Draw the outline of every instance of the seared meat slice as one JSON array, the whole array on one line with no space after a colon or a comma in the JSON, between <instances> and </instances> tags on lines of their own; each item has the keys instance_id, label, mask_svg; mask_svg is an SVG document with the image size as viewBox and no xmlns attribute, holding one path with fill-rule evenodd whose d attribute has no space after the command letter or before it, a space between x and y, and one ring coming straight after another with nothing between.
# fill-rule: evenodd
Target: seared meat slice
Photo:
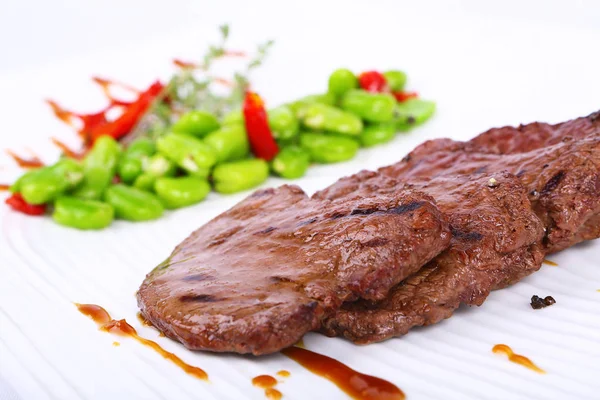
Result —
<instances>
[{"instance_id":1,"label":"seared meat slice","mask_svg":"<svg viewBox=\"0 0 600 400\"><path fill-rule=\"evenodd\" d=\"M501 171L505 170L516 175L527 188L529 197L535 212L542 221L546 229L544 240L545 251L549 253L561 250L582 241L600 237L600 226L597 222L600 214L600 135L592 135L579 139L574 139L573 135L565 137L557 144L523 153L501 155L482 152L474 143L453 141L449 139L442 139L425 142L408 155L399 163L380 169L382 173L403 181L409 181L416 177L433 177L446 175L467 174Z\"/></svg>"},{"instance_id":2,"label":"seared meat slice","mask_svg":"<svg viewBox=\"0 0 600 400\"><path fill-rule=\"evenodd\" d=\"M307 332L318 327L322 318L336 311L344 302L363 298L381 301L393 286L416 271L448 246L450 239L449 228L431 197L416 190L402 188L394 180L386 178L393 189L383 193L374 192L368 181L346 196L333 200L309 199L299 187L289 186L258 191L231 209L220 215L193 233L177 247L166 261L149 273L138 292L138 303L145 317L168 336L181 342L189 349L260 354L272 353L295 343Z\"/></svg>"},{"instance_id":3,"label":"seared meat slice","mask_svg":"<svg viewBox=\"0 0 600 400\"><path fill-rule=\"evenodd\" d=\"M580 139L588 137L600 135L600 110L588 116L553 125L545 123L536 122L516 127L509 126L498 128L493 128L468 141L477 146L481 151L499 154L509 154L526 152L537 149L557 144L566 138L570 139Z\"/></svg>"},{"instance_id":4,"label":"seared meat slice","mask_svg":"<svg viewBox=\"0 0 600 400\"><path fill-rule=\"evenodd\" d=\"M480 305L492 290L506 286L539 269L543 258L541 246L537 242L543 237L543 226L533 212L524 187L514 175L504 172L491 174L479 174L410 179L410 186L426 192L435 198L439 207L449 220L453 235L450 247L424 267L393 289L385 300L379 301L360 300L352 303L347 303L334 315L324 320L321 331L330 336L339 335L358 343L370 343L405 334L411 327L432 324L449 317L460 304ZM377 173L363 172L341 180L313 196L319 199L336 199L352 192L365 180L376 182ZM374 190L384 193L393 189L388 179L382 179Z\"/></svg>"}]
</instances>

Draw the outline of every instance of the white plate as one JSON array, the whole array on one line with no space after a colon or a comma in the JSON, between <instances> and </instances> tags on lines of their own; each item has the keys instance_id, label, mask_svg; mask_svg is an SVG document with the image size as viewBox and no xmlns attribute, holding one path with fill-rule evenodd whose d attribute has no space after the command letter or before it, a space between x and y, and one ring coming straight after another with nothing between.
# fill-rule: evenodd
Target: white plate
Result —
<instances>
[{"instance_id":1,"label":"white plate","mask_svg":"<svg viewBox=\"0 0 600 400\"><path fill-rule=\"evenodd\" d=\"M214 33L214 26L225 19L232 22L234 40L243 48L271 36L278 40L267 66L256 76L255 87L272 104L324 89L329 71L342 65L357 69L400 67L409 72L411 88L438 102L438 113L432 121L408 135L400 135L388 146L361 152L355 160L343 164L313 168L298 184L310 192L363 168L373 168L396 161L423 139L446 136L464 140L490 127L539 120L556 122L590 113L600 108L600 32L598 25L600 7L588 3L584 11L558 2L500 3L496 7L468 1L459 7L435 1L419 6L388 1L379 3L313 2L261 4L243 3L191 9L180 25L170 19L151 40L128 40L89 52L72 52L39 65L16 68L11 64L0 76L0 108L3 112L2 147L22 150L29 144L50 161L57 155L46 140L52 134L68 140L74 136L54 119L40 100L51 95L73 109L95 109L102 99L87 80L91 74L101 74L143 86L156 76L168 77L170 57L194 57ZM103 232L81 232L60 227L47 218L29 218L0 208L0 399L12 388L22 399L264 399L264 393L251 385L252 377L287 369L292 375L277 386L287 399L329 399L346 398L337 387L280 355L259 358L191 352L139 324L134 294L146 273L161 261L189 232L243 198L244 194L228 197L213 195L200 205L171 213L157 222L135 224L119 222ZM305 338L306 348L331 356L360 371L389 380L399 386L410 399L593 399L600 393L600 241L596 240L550 257L559 267L543 266L540 271L507 289L493 293L481 308L460 309L454 317L435 326L412 330L406 337L360 348L342 340L310 334ZM98 303L118 318L127 318L144 335L209 373L210 384L194 379L141 344L99 332L93 322L78 313L72 302ZM548 371L540 375L490 352L495 343L506 343ZM553 295L558 302L550 308L533 312L528 303L532 294ZM18 171L6 168L0 170L2 181L10 180ZM131 18L132 25L143 26L143 19ZM276 186L283 182L272 178L266 185ZM61 34L74 36L66 27ZM107 28L89 25L98 32ZM125 7L132 18L135 10Z\"/></svg>"}]
</instances>

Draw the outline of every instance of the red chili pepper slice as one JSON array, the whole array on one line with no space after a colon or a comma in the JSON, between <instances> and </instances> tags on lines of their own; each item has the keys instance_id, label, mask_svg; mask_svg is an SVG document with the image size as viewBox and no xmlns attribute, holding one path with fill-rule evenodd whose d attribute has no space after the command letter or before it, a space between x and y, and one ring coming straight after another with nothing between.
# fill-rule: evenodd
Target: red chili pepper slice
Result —
<instances>
[{"instance_id":1,"label":"red chili pepper slice","mask_svg":"<svg viewBox=\"0 0 600 400\"><path fill-rule=\"evenodd\" d=\"M13 195L5 200L5 203L10 206L13 210L29 215L35 216L39 216L44 214L46 210L46 204L38 205L33 205L26 202L19 193L14 193Z\"/></svg>"},{"instance_id":2,"label":"red chili pepper slice","mask_svg":"<svg viewBox=\"0 0 600 400\"><path fill-rule=\"evenodd\" d=\"M279 150L268 123L267 115L263 101L258 94L248 91L245 97L243 107L243 111L248 138L253 152L257 157L269 161L273 159Z\"/></svg>"},{"instance_id":3,"label":"red chili pepper slice","mask_svg":"<svg viewBox=\"0 0 600 400\"><path fill-rule=\"evenodd\" d=\"M416 92L404 92L400 91L398 92L394 92L392 93L398 102L403 102L409 99L418 97L418 93Z\"/></svg>"},{"instance_id":4,"label":"red chili pepper slice","mask_svg":"<svg viewBox=\"0 0 600 400\"><path fill-rule=\"evenodd\" d=\"M158 81L151 85L148 89L141 93L138 99L125 108L125 112L115 120L99 126L88 132L89 136L93 142L101 136L106 135L110 136L117 140L129 133L133 128L141 116L143 115L157 95L161 92L164 87L164 85Z\"/></svg>"},{"instance_id":5,"label":"red chili pepper slice","mask_svg":"<svg viewBox=\"0 0 600 400\"><path fill-rule=\"evenodd\" d=\"M367 71L360 74L358 78L360 87L365 90L369 92L374 93L384 92L388 91L388 87L387 82L383 74L377 71Z\"/></svg>"}]
</instances>

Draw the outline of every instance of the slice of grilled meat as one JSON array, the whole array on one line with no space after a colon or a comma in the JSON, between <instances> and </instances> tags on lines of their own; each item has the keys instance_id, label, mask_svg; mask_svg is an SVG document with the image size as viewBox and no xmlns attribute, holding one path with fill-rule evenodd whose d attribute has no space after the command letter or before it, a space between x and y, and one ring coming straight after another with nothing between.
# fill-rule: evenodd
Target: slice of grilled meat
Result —
<instances>
[{"instance_id":1,"label":"slice of grilled meat","mask_svg":"<svg viewBox=\"0 0 600 400\"><path fill-rule=\"evenodd\" d=\"M411 327L432 324L449 317L460 304L480 305L492 290L506 286L539 269L543 258L543 251L538 243L544 234L541 222L533 212L524 187L514 175L504 172L490 174L478 174L409 179L411 187L427 192L435 198L439 207L449 220L453 235L450 247L427 265L393 289L384 301L361 300L351 303L347 303L334 315L324 320L321 331L330 336L339 335L358 343L370 343L405 334ZM356 175L343 179L313 196L319 199L336 199L352 192L366 180L371 181L374 187L377 177L382 175L372 172L362 172ZM384 193L394 188L388 186L390 181L384 178L374 190Z\"/></svg>"},{"instance_id":2,"label":"slice of grilled meat","mask_svg":"<svg viewBox=\"0 0 600 400\"><path fill-rule=\"evenodd\" d=\"M289 186L258 191L231 209L220 215L193 233L177 247L166 261L149 273L138 292L138 303L145 317L168 336L181 342L189 349L260 354L271 353L296 343L305 333L318 327L322 318L336 311L344 302L364 298L374 300L382 300L391 288L424 265L448 246L450 239L449 228L431 197L413 189L405 189L387 177L391 190L381 193L373 190L367 180L352 193L334 200L309 199L299 187Z\"/></svg>"}]
</instances>

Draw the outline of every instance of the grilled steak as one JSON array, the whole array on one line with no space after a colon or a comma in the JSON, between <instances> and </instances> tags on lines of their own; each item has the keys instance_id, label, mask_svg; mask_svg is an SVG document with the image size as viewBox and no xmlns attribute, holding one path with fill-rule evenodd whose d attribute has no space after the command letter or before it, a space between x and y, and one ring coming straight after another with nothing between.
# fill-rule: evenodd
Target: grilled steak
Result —
<instances>
[{"instance_id":1,"label":"grilled steak","mask_svg":"<svg viewBox=\"0 0 600 400\"><path fill-rule=\"evenodd\" d=\"M410 185L431 195L436 199L438 206L449 220L453 235L450 247L431 262L393 289L385 300L379 302L363 300L346 304L333 316L324 320L321 331L331 336L341 335L358 343L370 343L405 334L411 327L432 324L449 317L460 304L481 305L491 290L504 287L539 269L543 256L541 246L537 244L543 235L542 223L532 211L525 189L516 176L504 172L492 174L479 174L410 179ZM372 172L363 172L343 179L313 196L319 199L336 199L354 191L365 179L376 183L376 177L382 175ZM388 179L382 179L376 189L380 194L393 190Z\"/></svg>"},{"instance_id":2,"label":"grilled steak","mask_svg":"<svg viewBox=\"0 0 600 400\"><path fill-rule=\"evenodd\" d=\"M582 241L600 237L600 156L600 135L592 134L581 139L575 139L571 136L565 137L557 144L536 149L528 152L502 155L482 152L474 143L453 141L449 139L442 139L425 142L398 163L381 169L381 173L405 181L418 177L431 177L456 174L468 174L506 170L516 175L526 187L534 210L543 223L547 231L544 238L545 251L549 253L558 251Z\"/></svg>"},{"instance_id":3,"label":"grilled steak","mask_svg":"<svg viewBox=\"0 0 600 400\"><path fill-rule=\"evenodd\" d=\"M168 336L181 342L190 349L260 354L275 352L297 342L305 333L318 327L322 318L337 310L343 302L359 299L381 300L393 286L417 270L448 246L450 239L449 228L431 197L416 190L402 188L392 179L384 178L391 189L383 193L375 192L369 179L357 186L354 192L334 200L310 199L295 185L258 191L228 211L220 215L196 231L178 246L167 260L148 274L138 293L138 303L144 316Z\"/></svg>"},{"instance_id":4,"label":"grilled steak","mask_svg":"<svg viewBox=\"0 0 600 400\"><path fill-rule=\"evenodd\" d=\"M493 128L468 141L477 146L477 148L485 152L490 152L498 154L510 154L526 152L537 149L557 144L564 140L579 139L600 135L600 110L590 115L554 125L537 122L517 127L512 127L508 126L499 128Z\"/></svg>"}]
</instances>

